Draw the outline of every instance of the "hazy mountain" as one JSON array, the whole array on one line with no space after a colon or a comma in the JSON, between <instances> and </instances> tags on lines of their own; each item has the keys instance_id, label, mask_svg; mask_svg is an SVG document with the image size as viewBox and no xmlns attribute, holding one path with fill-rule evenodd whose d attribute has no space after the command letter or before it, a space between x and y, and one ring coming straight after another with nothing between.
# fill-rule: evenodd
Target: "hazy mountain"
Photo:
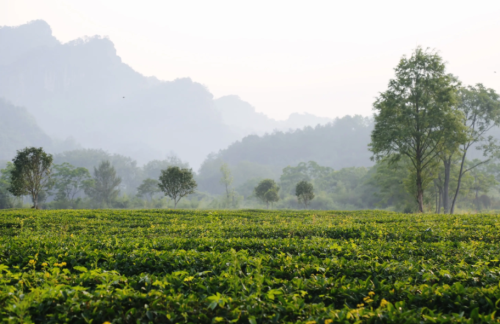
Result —
<instances>
[{"instance_id":1,"label":"hazy mountain","mask_svg":"<svg viewBox=\"0 0 500 324\"><path fill-rule=\"evenodd\" d=\"M52 147L53 145L52 141L37 124L31 113L30 115L25 108L15 106L5 100L0 99L0 160L11 160L14 156L17 150L21 149L28 146L47 147Z\"/></svg>"},{"instance_id":2,"label":"hazy mountain","mask_svg":"<svg viewBox=\"0 0 500 324\"><path fill-rule=\"evenodd\" d=\"M36 119L40 127L56 142L71 137L85 148L97 148L134 158L141 164L154 159L162 159L171 154L175 154L197 169L209 153L218 151L249 134L262 134L276 130L285 130L326 123L330 120L309 115L294 114L286 121L277 121L257 112L251 105L234 96L223 97L215 100L206 87L187 78L167 82L151 77L145 77L121 61L111 40L97 36L79 39L63 44L53 36L50 26L45 21L35 21L21 26L0 28L0 95L19 106L25 107Z\"/></svg>"},{"instance_id":3,"label":"hazy mountain","mask_svg":"<svg viewBox=\"0 0 500 324\"><path fill-rule=\"evenodd\" d=\"M288 119L284 121L278 121L270 118L264 114L256 112L255 108L250 104L242 100L237 95L231 95L219 98L214 101L215 107L221 114L223 122L239 134L243 135L256 134L261 135L277 130L285 131L286 130L302 128L306 126L310 126L323 125L333 121L332 119L320 117L306 113L304 114L295 113L290 115Z\"/></svg>"},{"instance_id":4,"label":"hazy mountain","mask_svg":"<svg viewBox=\"0 0 500 324\"><path fill-rule=\"evenodd\" d=\"M35 21L28 24L16 27L4 27L0 28L0 44L9 46L1 46L2 50L0 52L0 65L6 65L12 63L17 60L22 56L37 48L44 47L50 47L58 45L59 43L51 34L51 30L49 25L42 21Z\"/></svg>"},{"instance_id":5,"label":"hazy mountain","mask_svg":"<svg viewBox=\"0 0 500 324\"><path fill-rule=\"evenodd\" d=\"M144 77L122 62L109 39L97 37L76 40L62 45L52 36L50 27L41 20L15 28L7 27L0 29L0 48L13 48L1 57L0 76L0 96L28 109L51 137L64 138L72 136L85 147L102 148L109 151L132 156L142 163L152 159L164 158L170 151L197 165L211 152L225 147L238 138L222 121L220 115L214 107L212 95L204 86L189 79L180 79L170 82L162 82L154 78Z\"/></svg>"}]
</instances>

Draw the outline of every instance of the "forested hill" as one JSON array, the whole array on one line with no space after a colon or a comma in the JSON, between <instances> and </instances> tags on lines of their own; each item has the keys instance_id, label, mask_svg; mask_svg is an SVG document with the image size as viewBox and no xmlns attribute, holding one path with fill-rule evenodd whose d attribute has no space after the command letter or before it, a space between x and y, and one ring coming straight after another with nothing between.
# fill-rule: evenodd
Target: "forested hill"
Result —
<instances>
[{"instance_id":1,"label":"forested hill","mask_svg":"<svg viewBox=\"0 0 500 324\"><path fill-rule=\"evenodd\" d=\"M230 164L236 164L242 161L246 161L281 168L301 162L314 161L323 166L327 166L337 169L347 167L372 166L370 159L371 154L368 150L373 123L370 118L359 116L346 116L337 119L332 123L285 132L280 131L262 136L251 135L244 138L240 141L234 143L226 149L219 152L216 157Z\"/></svg>"},{"instance_id":2,"label":"forested hill","mask_svg":"<svg viewBox=\"0 0 500 324\"><path fill-rule=\"evenodd\" d=\"M0 98L0 161L5 160L10 160L15 154L17 150L29 146L33 146L52 147L52 141L37 124L34 118L29 114L25 108L17 107L3 99ZM0 168L3 167L0 163Z\"/></svg>"}]
</instances>

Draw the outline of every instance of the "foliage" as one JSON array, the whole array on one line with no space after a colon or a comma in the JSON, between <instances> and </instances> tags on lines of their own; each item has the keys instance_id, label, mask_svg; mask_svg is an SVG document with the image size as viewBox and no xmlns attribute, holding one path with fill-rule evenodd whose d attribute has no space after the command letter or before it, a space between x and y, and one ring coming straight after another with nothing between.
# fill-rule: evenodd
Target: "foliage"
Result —
<instances>
[{"instance_id":1,"label":"foliage","mask_svg":"<svg viewBox=\"0 0 500 324\"><path fill-rule=\"evenodd\" d=\"M500 125L500 96L492 89L485 88L482 84L478 84L474 87L470 86L466 88L461 88L458 94L459 99L457 108L463 115L463 123L466 129L467 139L461 143L461 151L462 155L456 190L455 190L451 207L450 213L453 213L455 205L460 189L461 179L464 174L478 166L488 162L490 158L497 154L499 150L496 139L491 136L485 136L493 127ZM483 155L488 158L465 167L467 151L476 144L478 149L483 150Z\"/></svg>"},{"instance_id":2,"label":"foliage","mask_svg":"<svg viewBox=\"0 0 500 324\"><path fill-rule=\"evenodd\" d=\"M89 171L85 168L81 167L76 167L66 162L60 165L54 165L55 172L53 176L55 181L54 186L57 191L56 200L61 201L74 201L80 193L84 190L85 186L91 178Z\"/></svg>"},{"instance_id":3,"label":"foliage","mask_svg":"<svg viewBox=\"0 0 500 324\"><path fill-rule=\"evenodd\" d=\"M473 193L474 197L473 199L476 206L476 211L480 211L483 207L488 208L491 203L489 197L485 196L491 189L493 187L498 184L493 174L488 172L487 165L479 163L481 162L477 160L473 160L466 164L466 167L469 167L473 165L477 165L469 171L473 181L469 186L469 188ZM479 195L482 193L484 195Z\"/></svg>"},{"instance_id":4,"label":"foliage","mask_svg":"<svg viewBox=\"0 0 500 324\"><path fill-rule=\"evenodd\" d=\"M163 160L156 160L150 161L142 168L145 177L153 179L158 179L161 174L161 170L165 170L171 166L176 166L182 168L189 168L189 165L181 160L175 156L170 156Z\"/></svg>"},{"instance_id":5,"label":"foliage","mask_svg":"<svg viewBox=\"0 0 500 324\"><path fill-rule=\"evenodd\" d=\"M414 196L408 193L406 186L410 175L407 163L403 160L395 164L385 160L380 160L372 170L372 174L367 182L373 187L378 189L374 194L378 200L376 204L377 207L383 207L394 206L399 210L407 210L416 211L418 208L415 201Z\"/></svg>"},{"instance_id":6,"label":"foliage","mask_svg":"<svg viewBox=\"0 0 500 324\"><path fill-rule=\"evenodd\" d=\"M230 169L233 180L232 184L235 190L241 195L248 196L247 183L252 182L256 179L273 178L273 179L278 178L281 171L281 169L248 161L239 161L238 163L232 164L227 163ZM196 180L199 185L198 189L207 193L221 195L226 193L224 185L220 184L221 173L220 169L226 162L212 154L202 164L196 176ZM242 191L238 189L245 187ZM249 190L252 191L253 187Z\"/></svg>"},{"instance_id":7,"label":"foliage","mask_svg":"<svg viewBox=\"0 0 500 324\"><path fill-rule=\"evenodd\" d=\"M403 57L395 70L396 77L390 81L387 91L381 94L374 104L377 113L375 117L375 127L372 133L372 140L370 147L376 159L390 157L392 162L400 160L403 156L409 159L414 170L415 196L420 212L423 212L423 199L424 191L432 180L429 170L435 169L436 159L445 140L445 134L450 131L462 132L459 116L452 108L454 103L455 81L454 77L446 73L445 65L441 57L436 53L425 51L418 46L410 58Z\"/></svg>"},{"instance_id":8,"label":"foliage","mask_svg":"<svg viewBox=\"0 0 500 324\"><path fill-rule=\"evenodd\" d=\"M297 197L299 202L303 203L307 208L309 202L314 199L314 189L313 185L309 182L305 181L301 181L296 185L295 194Z\"/></svg>"},{"instance_id":9,"label":"foliage","mask_svg":"<svg viewBox=\"0 0 500 324\"><path fill-rule=\"evenodd\" d=\"M261 180L254 190L254 195L258 198L263 202L267 204L266 205L269 209L269 202L271 205L279 200L279 196L278 193L280 188L279 188L274 180L270 179Z\"/></svg>"},{"instance_id":10,"label":"foliage","mask_svg":"<svg viewBox=\"0 0 500 324\"><path fill-rule=\"evenodd\" d=\"M310 161L306 163L302 162L298 163L296 167L288 166L283 169L282 174L280 178L280 182L282 189L282 193L293 194L297 183L304 181L308 181L325 179L327 177L334 171L332 168L320 166L319 164L314 161Z\"/></svg>"},{"instance_id":11,"label":"foliage","mask_svg":"<svg viewBox=\"0 0 500 324\"><path fill-rule=\"evenodd\" d=\"M148 178L143 181L141 185L137 188L137 192L138 197L144 197L144 196L148 197L151 202L155 194L160 192L159 185L158 181L150 178Z\"/></svg>"},{"instance_id":12,"label":"foliage","mask_svg":"<svg viewBox=\"0 0 500 324\"><path fill-rule=\"evenodd\" d=\"M496 214L467 215L401 214L380 211L332 212L242 210L238 211L131 210L55 211L38 213L28 210L0 211L0 318L9 323L179 323L411 323L495 323L498 319L497 308L500 298L498 275L500 269L499 222Z\"/></svg>"},{"instance_id":13,"label":"foliage","mask_svg":"<svg viewBox=\"0 0 500 324\"><path fill-rule=\"evenodd\" d=\"M16 156L13 161L13 168L10 173L10 185L9 190L13 195L18 197L26 195L30 195L33 203L33 208L38 209L39 207L39 199L43 192L49 189L52 184L50 175L53 159L52 155L48 154L41 148L37 148L31 147L18 151Z\"/></svg>"},{"instance_id":14,"label":"foliage","mask_svg":"<svg viewBox=\"0 0 500 324\"><path fill-rule=\"evenodd\" d=\"M182 169L176 166L172 166L167 168L167 170L162 170L161 175L159 179L159 188L164 192L166 196L170 197L174 202L174 208L176 208L178 203L182 198L186 196L194 193L197 186L195 179L194 181L193 173L191 169L182 168Z\"/></svg>"},{"instance_id":15,"label":"foliage","mask_svg":"<svg viewBox=\"0 0 500 324\"><path fill-rule=\"evenodd\" d=\"M109 161L115 170L116 172L116 176L122 179L122 180L119 186L120 192L129 194L130 195L135 195L137 188L146 177L143 176L143 170L137 166L137 162L129 157L117 154L110 154L103 150L95 149L80 149L61 153L54 156L54 162L57 164L61 164L66 162L76 167L82 167L89 170L93 170L100 165L102 161Z\"/></svg>"},{"instance_id":16,"label":"foliage","mask_svg":"<svg viewBox=\"0 0 500 324\"><path fill-rule=\"evenodd\" d=\"M220 181L220 182L225 188L225 207L233 207L231 208L237 207L236 204L236 195L232 187L233 179L230 168L228 164L224 163L223 165L222 163L220 170L222 174Z\"/></svg>"},{"instance_id":17,"label":"foliage","mask_svg":"<svg viewBox=\"0 0 500 324\"><path fill-rule=\"evenodd\" d=\"M10 162L6 165L5 169L1 169L0 172L0 209L5 209L14 207L13 206L13 205L10 195L9 189L10 183L11 172L15 166Z\"/></svg>"},{"instance_id":18,"label":"foliage","mask_svg":"<svg viewBox=\"0 0 500 324\"><path fill-rule=\"evenodd\" d=\"M219 152L215 157L233 166L241 162L245 161L280 170L290 165L295 165L300 162L315 161L321 165L337 169L349 167L371 166L370 153L366 148L370 140L370 133L373 127L373 121L369 118L355 115L338 118L330 124L313 127L307 127L286 132L277 131L263 136L250 135L232 144L226 149Z\"/></svg>"},{"instance_id":19,"label":"foliage","mask_svg":"<svg viewBox=\"0 0 500 324\"><path fill-rule=\"evenodd\" d=\"M111 204L118 196L119 191L117 188L121 182L121 178L116 176L116 171L109 161L102 161L96 169L94 166L94 176L91 183L87 183L85 190L85 193L92 198L101 205L107 206Z\"/></svg>"}]
</instances>

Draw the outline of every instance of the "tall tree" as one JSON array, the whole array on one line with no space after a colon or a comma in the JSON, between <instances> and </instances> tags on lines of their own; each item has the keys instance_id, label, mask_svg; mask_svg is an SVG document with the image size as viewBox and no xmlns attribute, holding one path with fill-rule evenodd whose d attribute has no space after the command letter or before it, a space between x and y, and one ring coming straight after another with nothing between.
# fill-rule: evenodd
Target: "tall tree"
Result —
<instances>
[{"instance_id":1,"label":"tall tree","mask_svg":"<svg viewBox=\"0 0 500 324\"><path fill-rule=\"evenodd\" d=\"M299 202L301 202L307 207L309 202L313 199L314 199L314 189L313 185L309 182L305 181L300 181L296 186L295 190L295 194L297 197Z\"/></svg>"},{"instance_id":2,"label":"tall tree","mask_svg":"<svg viewBox=\"0 0 500 324\"><path fill-rule=\"evenodd\" d=\"M221 176L220 182L225 188L227 201L229 202L232 194L231 186L233 182L233 177L231 173L231 171L227 163L223 163L221 166L220 170L222 174L222 178Z\"/></svg>"},{"instance_id":3,"label":"tall tree","mask_svg":"<svg viewBox=\"0 0 500 324\"><path fill-rule=\"evenodd\" d=\"M118 196L119 192L117 188L121 182L121 178L116 176L116 171L109 161L102 161L97 168L94 166L94 177L92 183L86 186L85 193L101 204L106 203L104 204L108 205Z\"/></svg>"},{"instance_id":4,"label":"tall tree","mask_svg":"<svg viewBox=\"0 0 500 324\"><path fill-rule=\"evenodd\" d=\"M268 209L271 202L271 205L279 200L279 195L278 193L280 188L277 185L274 180L270 179L265 179L260 181L256 188L255 186L254 192L255 196L267 204L266 205Z\"/></svg>"},{"instance_id":5,"label":"tall tree","mask_svg":"<svg viewBox=\"0 0 500 324\"><path fill-rule=\"evenodd\" d=\"M500 106L499 95L492 89L485 88L482 84L478 84L474 87L470 86L466 88L461 88L458 93L458 102L457 109L463 113L463 125L466 129L467 139L460 145L461 155L460 169L458 173L458 181L451 206L450 213L453 214L460 189L462 178L465 173L485 163L489 162L498 150L497 140L490 136L486 137L486 133L494 127L500 125ZM474 146L483 151L485 159L481 160L476 160L476 162L466 166L466 156L469 149Z\"/></svg>"},{"instance_id":6,"label":"tall tree","mask_svg":"<svg viewBox=\"0 0 500 324\"><path fill-rule=\"evenodd\" d=\"M441 57L436 53L418 47L409 58L404 56L395 69L395 79L390 80L387 90L379 95L373 107L378 112L375 116L375 127L372 133L370 148L374 155L373 158L377 160L387 157L391 163L397 162L404 156L410 160L414 172L415 198L418 204L419 212L423 212L424 196L424 190L430 179L425 179L430 169L435 168L436 158L444 141L446 129L460 129L459 116L451 109L455 101L456 79L451 75L446 73L445 65Z\"/></svg>"},{"instance_id":7,"label":"tall tree","mask_svg":"<svg viewBox=\"0 0 500 324\"><path fill-rule=\"evenodd\" d=\"M33 203L33 208L38 209L39 207L39 198L42 192L50 188L52 184L51 177L51 170L53 159L52 155L48 154L41 148L36 148L33 147L18 151L17 154L13 161L14 168L11 172L11 182L9 190L13 195L18 197L26 195L30 195Z\"/></svg>"},{"instance_id":8,"label":"tall tree","mask_svg":"<svg viewBox=\"0 0 500 324\"><path fill-rule=\"evenodd\" d=\"M174 208L176 208L178 202L184 197L195 192L197 185L196 181L194 180L193 173L191 169L183 168L182 169L176 166L172 166L167 168L167 170L162 170L159 180L159 188L164 192L166 196L170 197L174 202Z\"/></svg>"}]
</instances>

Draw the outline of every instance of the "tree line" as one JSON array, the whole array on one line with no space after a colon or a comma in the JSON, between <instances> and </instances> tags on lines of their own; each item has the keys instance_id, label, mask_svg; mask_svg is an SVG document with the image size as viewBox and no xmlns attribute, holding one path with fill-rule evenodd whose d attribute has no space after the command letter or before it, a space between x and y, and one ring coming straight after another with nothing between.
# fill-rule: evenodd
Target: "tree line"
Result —
<instances>
[{"instance_id":1,"label":"tree line","mask_svg":"<svg viewBox=\"0 0 500 324\"><path fill-rule=\"evenodd\" d=\"M234 168L226 163L220 164L218 185L225 190L219 195L212 195L198 189L190 195L169 198L159 187L161 176L165 177L161 171L151 173L155 178L148 177L138 183L132 197L124 193L123 180L116 171L115 165L111 161L104 160L97 164L92 175L87 168L74 166L67 162L52 165L50 176L50 189L45 188L38 192L38 202L45 208L153 208L178 207L178 203L183 199L182 208L258 208L263 207L283 209L309 208L314 209L376 209L380 208L399 211L412 212L419 210L415 198L407 188L412 182L412 174L408 164L400 163L391 166L387 160L380 161L372 168L354 167L335 170L312 161L286 167L282 171L280 176L271 178L259 177L253 178L243 185L235 185L233 174ZM500 166L490 161L474 168L464 175L460 191L460 210L476 210L500 208L500 198L497 192L500 176ZM20 200L14 198L7 189L10 185L14 163L10 163L0 174L0 208L20 207ZM425 192L424 201L426 209L439 212L440 204L438 197L440 196L439 179L435 179ZM165 166L164 171L168 170L170 166L162 162L155 162L147 167L154 169L158 166ZM454 187L457 182L456 172L451 172L450 183ZM465 161L467 168L476 164L477 159ZM193 174L192 180L197 183L197 175ZM181 166L179 170L190 170Z\"/></svg>"},{"instance_id":2,"label":"tree line","mask_svg":"<svg viewBox=\"0 0 500 324\"><path fill-rule=\"evenodd\" d=\"M94 169L93 177L85 167L76 167L66 162L59 165L53 163L53 156L47 153L41 148L31 147L18 151L16 157L2 171L0 194L0 208L9 207L6 191L15 197L29 196L33 205L32 208L39 209L40 203L45 202L48 196L52 196L56 202L65 202L69 208L78 208L82 193L84 193L96 203L96 207L110 207L120 194L118 188L122 181L109 161L103 161ZM173 201L175 209L182 198L194 194L197 186L192 169L170 166L161 172L159 179L146 178L137 189L137 196L152 200L155 194L162 193ZM254 189L255 196L268 206L280 200L279 188L273 179L265 179L260 181ZM225 185L227 202L234 208L238 207L234 200L235 194L232 188L232 176L228 165L224 164L221 168L221 184ZM314 198L313 185L306 181L302 181L297 184L296 193L299 200L307 206L309 201Z\"/></svg>"},{"instance_id":3,"label":"tree line","mask_svg":"<svg viewBox=\"0 0 500 324\"><path fill-rule=\"evenodd\" d=\"M7 168L2 170L1 185L4 190L0 190L0 206L9 204L6 191L15 197L29 196L33 205L32 208L39 209L40 205L50 195L54 196L56 201L67 202L71 207L76 208L80 199L79 195L83 192L95 201L99 207L108 207L118 197L119 191L118 187L123 180L116 175L116 171L109 161L102 161L94 170L93 178L87 168L75 167L68 163L53 166L53 156L47 153L41 148L30 147L19 151L13 161L7 165ZM162 171L158 181L154 181L155 188L147 187L152 184L151 179L146 179L138 189L138 194L151 193L151 190L160 191L173 200L175 208L182 198L193 193L197 185L194 179L192 170L175 166L171 166Z\"/></svg>"}]
</instances>

